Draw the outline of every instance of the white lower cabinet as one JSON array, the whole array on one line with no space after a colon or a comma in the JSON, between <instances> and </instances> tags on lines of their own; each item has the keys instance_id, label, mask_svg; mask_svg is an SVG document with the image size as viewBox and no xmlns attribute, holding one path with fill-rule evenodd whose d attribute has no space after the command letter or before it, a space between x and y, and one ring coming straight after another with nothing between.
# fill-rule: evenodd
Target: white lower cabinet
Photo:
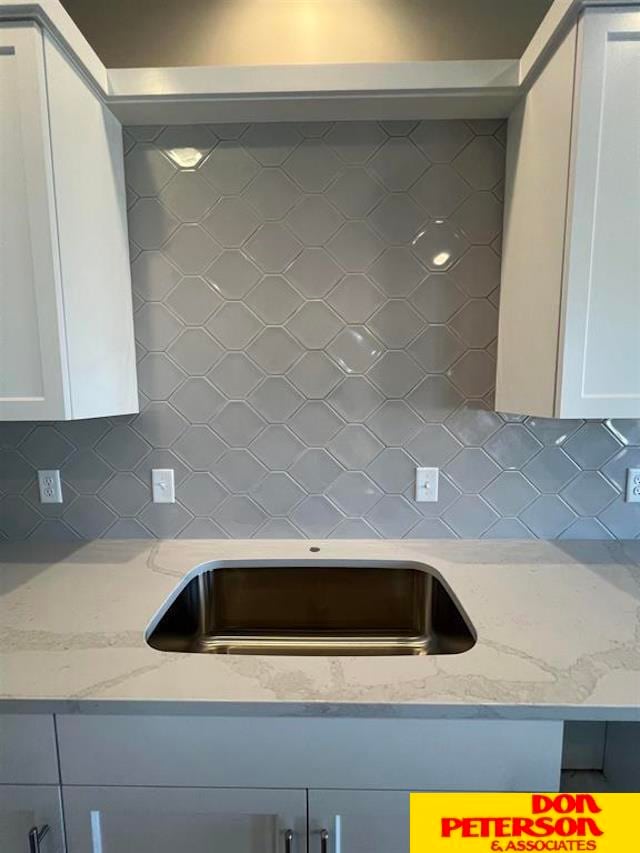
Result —
<instances>
[{"instance_id":1,"label":"white lower cabinet","mask_svg":"<svg viewBox=\"0 0 640 853\"><path fill-rule=\"evenodd\" d=\"M144 787L102 787L70 786L63 789L67 833L68 853L179 853L306 853L306 790L285 790Z\"/></svg>"},{"instance_id":2,"label":"white lower cabinet","mask_svg":"<svg viewBox=\"0 0 640 853\"><path fill-rule=\"evenodd\" d=\"M0 715L0 853L343 853L407 853L409 846L409 790L496 790L501 791L558 790L563 723L556 721L275 718L137 714L70 714L52 715ZM39 848L29 834L49 826Z\"/></svg>"},{"instance_id":3,"label":"white lower cabinet","mask_svg":"<svg viewBox=\"0 0 640 853\"><path fill-rule=\"evenodd\" d=\"M334 791L310 790L309 795L309 853L340 853L344 851L351 853L409 853L409 791Z\"/></svg>"},{"instance_id":4,"label":"white lower cabinet","mask_svg":"<svg viewBox=\"0 0 640 853\"><path fill-rule=\"evenodd\" d=\"M68 786L63 789L68 853L173 853L183 850L193 853L307 853L307 825L308 829L308 853L340 853L343 849L353 853L407 853L409 846L409 795L408 791L243 789L150 787L138 786Z\"/></svg>"},{"instance_id":5,"label":"white lower cabinet","mask_svg":"<svg viewBox=\"0 0 640 853\"><path fill-rule=\"evenodd\" d=\"M51 785L0 785L0 852L5 853L64 853L64 839L60 787Z\"/></svg>"}]
</instances>

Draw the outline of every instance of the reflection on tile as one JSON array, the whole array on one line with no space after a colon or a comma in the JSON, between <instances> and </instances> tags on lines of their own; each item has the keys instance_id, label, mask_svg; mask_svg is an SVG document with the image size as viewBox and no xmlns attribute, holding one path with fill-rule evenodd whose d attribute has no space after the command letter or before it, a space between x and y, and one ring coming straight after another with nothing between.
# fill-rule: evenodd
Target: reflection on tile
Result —
<instances>
[{"instance_id":1,"label":"reflection on tile","mask_svg":"<svg viewBox=\"0 0 640 853\"><path fill-rule=\"evenodd\" d=\"M468 245L464 235L446 220L434 220L421 231L416 236L412 242L412 249L420 261L432 272L443 272L447 270L462 256Z\"/></svg>"},{"instance_id":2,"label":"reflection on tile","mask_svg":"<svg viewBox=\"0 0 640 853\"><path fill-rule=\"evenodd\" d=\"M383 351L381 345L365 327L353 326L342 330L331 343L327 350L340 367L347 373L365 373Z\"/></svg>"},{"instance_id":3,"label":"reflection on tile","mask_svg":"<svg viewBox=\"0 0 640 853\"><path fill-rule=\"evenodd\" d=\"M217 141L213 133L204 125L178 125L164 128L155 141L157 146L180 168L190 170L195 169L202 160L212 149Z\"/></svg>"},{"instance_id":4,"label":"reflection on tile","mask_svg":"<svg viewBox=\"0 0 640 853\"><path fill-rule=\"evenodd\" d=\"M640 506L622 500L627 468L640 466L640 420L555 420L493 412L504 176L505 122L480 119L430 121L269 123L127 128L125 132L127 193L141 414L120 418L52 424L0 424L0 539L107 537L340 537L637 538L640 534ZM178 501L173 505L150 504L150 480L153 467L174 468ZM61 467L65 503L47 506L39 503L35 470ZM439 500L416 504L412 486L417 465L440 467Z\"/></svg>"}]
</instances>

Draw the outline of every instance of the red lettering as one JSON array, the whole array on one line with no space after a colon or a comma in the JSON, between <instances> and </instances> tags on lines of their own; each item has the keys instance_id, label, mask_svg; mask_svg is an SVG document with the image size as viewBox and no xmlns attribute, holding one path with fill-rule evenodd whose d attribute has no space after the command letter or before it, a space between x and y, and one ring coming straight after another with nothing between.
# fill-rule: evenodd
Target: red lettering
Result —
<instances>
[{"instance_id":1,"label":"red lettering","mask_svg":"<svg viewBox=\"0 0 640 853\"><path fill-rule=\"evenodd\" d=\"M452 818L443 818L441 821L441 836L447 838L451 837L451 833L462 828L464 824L463 820Z\"/></svg>"},{"instance_id":2,"label":"red lettering","mask_svg":"<svg viewBox=\"0 0 640 853\"><path fill-rule=\"evenodd\" d=\"M566 814L574 811L576 805L575 798L569 795L562 794L554 798L553 805L554 810L561 814Z\"/></svg>"},{"instance_id":3,"label":"red lettering","mask_svg":"<svg viewBox=\"0 0 640 853\"><path fill-rule=\"evenodd\" d=\"M603 810L598 806L594 797L588 794L579 795L577 799L580 806L578 810L581 814L584 810L583 806L586 806L589 812L593 814L598 814Z\"/></svg>"},{"instance_id":4,"label":"red lettering","mask_svg":"<svg viewBox=\"0 0 640 853\"><path fill-rule=\"evenodd\" d=\"M577 830L577 821L573 818L562 818L555 823L555 830L556 834L565 837L576 834Z\"/></svg>"},{"instance_id":5,"label":"red lettering","mask_svg":"<svg viewBox=\"0 0 640 853\"><path fill-rule=\"evenodd\" d=\"M553 798L540 794L534 794L532 797L532 811L535 815L543 812L550 811L553 807Z\"/></svg>"},{"instance_id":6,"label":"red lettering","mask_svg":"<svg viewBox=\"0 0 640 853\"><path fill-rule=\"evenodd\" d=\"M581 814L588 810L591 814L596 814L601 812L593 796L586 794L579 794L575 796L568 794L560 794L554 797L535 793L532 797L532 809L533 813L538 814L545 812L554 811L560 814L568 814L574 812Z\"/></svg>"},{"instance_id":7,"label":"red lettering","mask_svg":"<svg viewBox=\"0 0 640 853\"><path fill-rule=\"evenodd\" d=\"M579 835L585 835L590 834L597 837L601 836L604 834L593 818L582 818L578 820L579 826Z\"/></svg>"},{"instance_id":8,"label":"red lettering","mask_svg":"<svg viewBox=\"0 0 640 853\"><path fill-rule=\"evenodd\" d=\"M494 822L494 833L496 837L500 838L511 835L510 828L511 821L507 818L496 818Z\"/></svg>"}]
</instances>

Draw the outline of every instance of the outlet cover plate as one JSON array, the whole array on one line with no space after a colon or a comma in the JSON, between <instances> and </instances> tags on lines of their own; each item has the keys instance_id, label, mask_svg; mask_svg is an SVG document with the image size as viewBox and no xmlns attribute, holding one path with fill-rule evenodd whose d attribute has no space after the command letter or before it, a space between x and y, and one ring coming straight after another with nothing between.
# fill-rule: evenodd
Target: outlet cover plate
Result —
<instances>
[{"instance_id":1,"label":"outlet cover plate","mask_svg":"<svg viewBox=\"0 0 640 853\"><path fill-rule=\"evenodd\" d=\"M627 471L626 493L625 500L628 502L640 502L640 468L629 468Z\"/></svg>"},{"instance_id":2,"label":"outlet cover plate","mask_svg":"<svg viewBox=\"0 0 640 853\"><path fill-rule=\"evenodd\" d=\"M175 494L174 473L174 469L152 469L152 497L154 503L175 503Z\"/></svg>"},{"instance_id":3,"label":"outlet cover plate","mask_svg":"<svg viewBox=\"0 0 640 853\"><path fill-rule=\"evenodd\" d=\"M415 492L415 500L418 502L437 502L438 496L439 468L435 467L416 467Z\"/></svg>"},{"instance_id":4,"label":"outlet cover plate","mask_svg":"<svg viewBox=\"0 0 640 853\"><path fill-rule=\"evenodd\" d=\"M40 498L41 503L63 503L60 474L60 470L38 470L38 479Z\"/></svg>"}]
</instances>

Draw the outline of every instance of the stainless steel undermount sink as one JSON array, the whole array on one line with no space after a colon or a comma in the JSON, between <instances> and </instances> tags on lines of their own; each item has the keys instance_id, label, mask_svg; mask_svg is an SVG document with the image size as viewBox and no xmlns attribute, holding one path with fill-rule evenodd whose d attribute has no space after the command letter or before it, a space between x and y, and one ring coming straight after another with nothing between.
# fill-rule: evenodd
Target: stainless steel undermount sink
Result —
<instances>
[{"instance_id":1,"label":"stainless steel undermount sink","mask_svg":"<svg viewBox=\"0 0 640 853\"><path fill-rule=\"evenodd\" d=\"M475 631L450 590L430 567L418 563L307 561L264 561L256 562L234 561L204 564L188 574L151 623L145 637L149 645L161 651L221 654L304 655L432 655L462 653L475 645Z\"/></svg>"}]
</instances>

